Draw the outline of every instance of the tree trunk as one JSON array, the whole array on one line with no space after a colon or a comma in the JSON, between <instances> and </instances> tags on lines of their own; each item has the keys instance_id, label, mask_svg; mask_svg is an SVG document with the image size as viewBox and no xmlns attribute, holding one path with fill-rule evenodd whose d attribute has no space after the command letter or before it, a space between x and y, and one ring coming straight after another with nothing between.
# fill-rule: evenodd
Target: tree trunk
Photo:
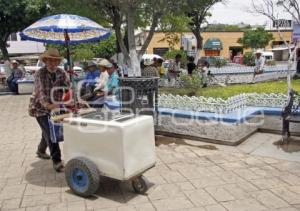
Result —
<instances>
[{"instance_id":1,"label":"tree trunk","mask_svg":"<svg viewBox=\"0 0 300 211\"><path fill-rule=\"evenodd\" d=\"M123 38L121 30L122 19L118 8L116 7L112 7L110 8L111 14L111 18L113 21L113 27L115 31L116 37L118 43L122 53L123 53L125 62L128 62L130 59L128 51L125 44L123 40Z\"/></svg>"},{"instance_id":2,"label":"tree trunk","mask_svg":"<svg viewBox=\"0 0 300 211\"><path fill-rule=\"evenodd\" d=\"M200 59L200 54L203 47L203 37L201 35L200 30L196 30L192 32L194 33L193 34L195 35L197 43L196 50L197 48L196 52L195 61L194 59L195 64L197 64L199 59Z\"/></svg>"},{"instance_id":3,"label":"tree trunk","mask_svg":"<svg viewBox=\"0 0 300 211\"><path fill-rule=\"evenodd\" d=\"M0 41L0 47L3 57L4 60L9 60L9 55L7 49L7 43L3 41Z\"/></svg>"},{"instance_id":4,"label":"tree trunk","mask_svg":"<svg viewBox=\"0 0 300 211\"><path fill-rule=\"evenodd\" d=\"M135 27L134 19L135 9L131 6L130 5L128 6L127 17L128 36L129 55L130 57L130 63L129 76L131 76L136 77L141 76L141 72L140 65L137 55L136 48L134 31Z\"/></svg>"},{"instance_id":5,"label":"tree trunk","mask_svg":"<svg viewBox=\"0 0 300 211\"><path fill-rule=\"evenodd\" d=\"M139 53L138 57L141 57L145 52L153 37L155 30L156 26L157 28L159 17L160 19L161 15L157 13L154 13L153 16L152 22L149 32L145 41L142 47L140 52Z\"/></svg>"}]
</instances>

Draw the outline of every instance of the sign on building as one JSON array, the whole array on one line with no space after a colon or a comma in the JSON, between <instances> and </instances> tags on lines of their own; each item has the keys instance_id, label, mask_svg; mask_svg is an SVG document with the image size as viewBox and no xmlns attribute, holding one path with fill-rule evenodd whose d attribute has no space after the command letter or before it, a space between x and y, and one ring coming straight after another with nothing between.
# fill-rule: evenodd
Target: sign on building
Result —
<instances>
[{"instance_id":1,"label":"sign on building","mask_svg":"<svg viewBox=\"0 0 300 211\"><path fill-rule=\"evenodd\" d=\"M276 19L278 20L274 20L273 23L273 28L276 28L277 30L277 28L281 29L292 28L292 20L280 19Z\"/></svg>"}]
</instances>

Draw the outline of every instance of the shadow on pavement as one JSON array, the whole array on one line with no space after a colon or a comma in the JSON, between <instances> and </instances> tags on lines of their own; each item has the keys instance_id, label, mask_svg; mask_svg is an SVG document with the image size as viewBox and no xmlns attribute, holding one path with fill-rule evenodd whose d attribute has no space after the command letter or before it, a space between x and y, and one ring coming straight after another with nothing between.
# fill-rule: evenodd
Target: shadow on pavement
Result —
<instances>
[{"instance_id":1,"label":"shadow on pavement","mask_svg":"<svg viewBox=\"0 0 300 211\"><path fill-rule=\"evenodd\" d=\"M31 167L29 171L25 174L25 179L28 183L33 185L40 186L59 188L66 188L67 185L64 172L60 173L55 172L52 166L51 160L38 160L38 161L31 163ZM139 195L132 190L131 183L132 182L128 181L121 182L110 178L104 177L100 177L100 183L99 188L95 195L87 198L86 200L93 201L102 198L117 202L118 203L126 203L132 200ZM75 195L68 187L65 192L68 194ZM148 183L149 190L155 184L149 182Z\"/></svg>"},{"instance_id":2,"label":"shadow on pavement","mask_svg":"<svg viewBox=\"0 0 300 211\"><path fill-rule=\"evenodd\" d=\"M276 148L279 148L283 150L285 152L289 153L300 152L300 140L298 139L297 139L290 137L288 143L282 143L282 141L281 140L274 143L272 143L278 147Z\"/></svg>"}]
</instances>

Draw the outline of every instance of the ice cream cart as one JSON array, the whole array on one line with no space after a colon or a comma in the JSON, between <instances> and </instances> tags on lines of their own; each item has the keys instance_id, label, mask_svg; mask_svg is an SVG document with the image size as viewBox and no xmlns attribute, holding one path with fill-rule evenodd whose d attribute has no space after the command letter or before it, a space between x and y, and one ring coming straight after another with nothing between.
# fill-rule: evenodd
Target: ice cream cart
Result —
<instances>
[{"instance_id":1,"label":"ice cream cart","mask_svg":"<svg viewBox=\"0 0 300 211\"><path fill-rule=\"evenodd\" d=\"M134 114L117 114L110 112L95 112L77 117L73 117L65 118L63 122L64 136L64 156L66 163L65 174L68 185L76 194L85 197L92 195L97 191L101 176L107 177L122 181L131 181L134 191L138 193L145 193L147 190L147 183L142 174L155 165L155 142L153 117L144 115L138 116Z\"/></svg>"}]
</instances>

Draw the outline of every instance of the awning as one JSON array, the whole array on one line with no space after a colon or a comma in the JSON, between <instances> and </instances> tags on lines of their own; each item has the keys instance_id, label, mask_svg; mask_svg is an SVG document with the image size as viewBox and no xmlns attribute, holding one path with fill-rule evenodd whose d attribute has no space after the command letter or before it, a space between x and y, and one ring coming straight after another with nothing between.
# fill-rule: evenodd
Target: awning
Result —
<instances>
[{"instance_id":1,"label":"awning","mask_svg":"<svg viewBox=\"0 0 300 211\"><path fill-rule=\"evenodd\" d=\"M209 50L222 50L223 48L221 40L217 38L209 38L205 43L204 45L204 49Z\"/></svg>"}]
</instances>

